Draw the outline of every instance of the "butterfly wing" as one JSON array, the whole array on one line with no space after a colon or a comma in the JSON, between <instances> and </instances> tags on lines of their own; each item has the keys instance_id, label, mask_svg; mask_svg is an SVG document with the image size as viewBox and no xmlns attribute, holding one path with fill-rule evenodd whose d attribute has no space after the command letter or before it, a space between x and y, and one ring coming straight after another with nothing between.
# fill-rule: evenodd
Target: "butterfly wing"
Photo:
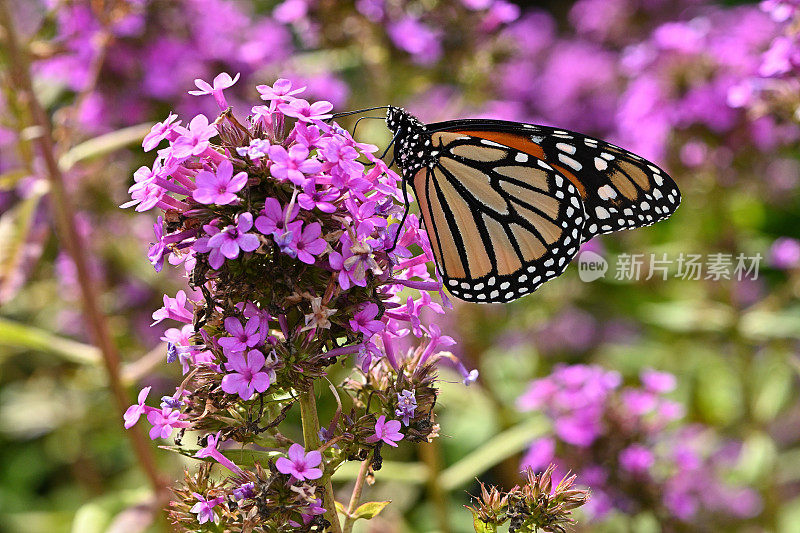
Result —
<instances>
[{"instance_id":1,"label":"butterfly wing","mask_svg":"<svg viewBox=\"0 0 800 533\"><path fill-rule=\"evenodd\" d=\"M653 163L614 145L579 133L543 126L502 121L474 119L444 122L428 125L429 130L473 136L516 149L532 157L543 160L568 179L579 191L587 218L582 231L582 240L586 241L596 235L651 225L670 216L679 207L681 196L678 187L669 175Z\"/></svg>"},{"instance_id":2,"label":"butterfly wing","mask_svg":"<svg viewBox=\"0 0 800 533\"><path fill-rule=\"evenodd\" d=\"M532 157L524 151L480 138L453 132L436 132L431 135L431 147L437 157L435 164L417 170L411 179L434 254L448 290L462 300L482 303L511 301L532 292L545 282L561 274L578 250L585 221L584 210L577 187L541 158Z\"/></svg>"}]
</instances>

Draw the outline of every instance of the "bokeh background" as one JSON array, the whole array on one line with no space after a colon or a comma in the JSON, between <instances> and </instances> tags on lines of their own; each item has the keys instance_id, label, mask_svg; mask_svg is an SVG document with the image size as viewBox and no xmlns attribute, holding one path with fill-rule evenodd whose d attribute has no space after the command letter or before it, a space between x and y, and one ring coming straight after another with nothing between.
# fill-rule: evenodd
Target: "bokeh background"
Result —
<instances>
[{"instance_id":1,"label":"bokeh background","mask_svg":"<svg viewBox=\"0 0 800 533\"><path fill-rule=\"evenodd\" d=\"M610 263L604 279L582 282L575 266L532 296L502 307L458 304L439 325L459 342L453 349L481 378L468 388L445 368L438 411L442 437L434 447L403 447L388 459L367 497L393 499L393 505L361 531L472 531L471 514L463 507L478 490L475 478L511 488L522 464L540 468L552 458L563 472L573 469L594 493L593 505L580 515L580 531L800 531L800 400L798 389L800 322L800 164L798 119L800 50L796 1L600 0L513 2L502 0L287 0L283 2L218 0L13 0L15 24L33 61L36 91L53 119L59 161L78 209L79 227L115 342L124 357L123 378L131 393L150 384L157 397L173 388L181 371L165 364L164 326L149 327L163 292L173 294L186 283L174 272L155 273L146 258L154 215L119 209L137 167L152 163L138 144L150 125L170 112L216 114L212 99L188 96L195 78L210 79L220 72L241 73L241 80L225 94L242 116L259 101L254 85L285 77L306 84L311 97L332 101L339 111L386 104L403 105L426 121L481 116L554 125L606 138L668 168L683 192L684 204L669 221L641 230L597 238L585 245ZM31 118L8 83L9 49L0 45L0 441L0 532L167 531L167 524L143 510L150 489L135 460L107 386L106 375L81 313L73 265L55 237L42 163L32 146ZM682 254L730 257L729 275L687 279L678 262ZM616 279L616 266L625 254L644 254L641 279ZM357 136L383 146L390 140L380 120L361 122ZM182 457L158 450L159 467L172 479L181 475ZM736 279L737 255L762 258L758 274ZM647 276L653 253L669 260L667 275ZM344 470L336 478L344 490L355 473Z\"/></svg>"}]
</instances>

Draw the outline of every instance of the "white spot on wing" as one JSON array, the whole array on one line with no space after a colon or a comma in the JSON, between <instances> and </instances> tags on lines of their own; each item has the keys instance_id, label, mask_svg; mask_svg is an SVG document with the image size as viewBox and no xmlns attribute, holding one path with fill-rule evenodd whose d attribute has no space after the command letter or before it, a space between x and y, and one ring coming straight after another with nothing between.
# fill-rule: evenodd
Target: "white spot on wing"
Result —
<instances>
[{"instance_id":1,"label":"white spot on wing","mask_svg":"<svg viewBox=\"0 0 800 533\"><path fill-rule=\"evenodd\" d=\"M595 166L598 171L602 171L608 168L608 164L606 160L599 157L595 157L594 160Z\"/></svg>"},{"instance_id":2,"label":"white spot on wing","mask_svg":"<svg viewBox=\"0 0 800 533\"><path fill-rule=\"evenodd\" d=\"M611 185L606 184L598 189L598 195L601 199L606 200L612 199L617 197L617 193L615 189L610 186Z\"/></svg>"},{"instance_id":3,"label":"white spot on wing","mask_svg":"<svg viewBox=\"0 0 800 533\"><path fill-rule=\"evenodd\" d=\"M583 165L576 160L563 153L559 153L558 156L559 160L566 165L577 171L581 171Z\"/></svg>"},{"instance_id":4,"label":"white spot on wing","mask_svg":"<svg viewBox=\"0 0 800 533\"><path fill-rule=\"evenodd\" d=\"M576 147L573 145L566 143L557 143L556 146L557 149L568 154L575 154L576 152Z\"/></svg>"}]
</instances>

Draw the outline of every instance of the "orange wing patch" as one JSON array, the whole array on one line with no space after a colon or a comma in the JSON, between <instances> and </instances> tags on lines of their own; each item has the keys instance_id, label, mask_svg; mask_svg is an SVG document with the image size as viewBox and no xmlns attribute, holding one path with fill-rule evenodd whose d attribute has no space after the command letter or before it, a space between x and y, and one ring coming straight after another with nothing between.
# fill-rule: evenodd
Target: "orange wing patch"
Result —
<instances>
[{"instance_id":1,"label":"orange wing patch","mask_svg":"<svg viewBox=\"0 0 800 533\"><path fill-rule=\"evenodd\" d=\"M579 179L570 171L564 168L562 165L555 164L548 162L542 147L527 136L506 132L484 131L474 131L454 130L449 133L461 135L468 135L495 142L517 150L539 159L545 161L558 171L571 182L578 190L582 198L587 198L587 193L585 188Z\"/></svg>"}]
</instances>

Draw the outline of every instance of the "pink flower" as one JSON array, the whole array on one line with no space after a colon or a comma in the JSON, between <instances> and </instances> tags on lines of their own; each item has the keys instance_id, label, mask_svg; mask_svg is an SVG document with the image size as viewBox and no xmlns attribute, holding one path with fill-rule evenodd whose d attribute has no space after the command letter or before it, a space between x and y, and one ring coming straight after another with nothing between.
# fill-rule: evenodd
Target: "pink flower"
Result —
<instances>
[{"instance_id":1,"label":"pink flower","mask_svg":"<svg viewBox=\"0 0 800 533\"><path fill-rule=\"evenodd\" d=\"M530 446L521 463L521 468L525 468L529 467L536 471L542 471L552 462L555 456L555 440L549 437L542 437L535 440Z\"/></svg>"},{"instance_id":2,"label":"pink flower","mask_svg":"<svg viewBox=\"0 0 800 533\"><path fill-rule=\"evenodd\" d=\"M306 225L301 231L299 227L300 222L298 222L298 228L292 239L287 245L296 253L296 257L301 261L307 264L313 264L315 260L314 256L323 253L327 247L327 243L321 236L321 225L317 222Z\"/></svg>"},{"instance_id":3,"label":"pink flower","mask_svg":"<svg viewBox=\"0 0 800 533\"><path fill-rule=\"evenodd\" d=\"M142 165L134 174L135 183L127 190L131 196L132 200L121 205L120 207L125 208L136 205L136 211L141 212L149 210L156 206L164 197L166 190L159 184L154 182L156 177L161 176L161 163L157 159L152 169Z\"/></svg>"},{"instance_id":4,"label":"pink flower","mask_svg":"<svg viewBox=\"0 0 800 533\"><path fill-rule=\"evenodd\" d=\"M388 31L389 36L398 48L407 52L412 55L415 61L421 64L431 64L439 58L442 52L439 33L412 16L406 16L399 20L389 24Z\"/></svg>"},{"instance_id":5,"label":"pink flower","mask_svg":"<svg viewBox=\"0 0 800 533\"><path fill-rule=\"evenodd\" d=\"M229 394L237 394L244 400L249 400L255 391L262 392L266 391L271 384L270 375L263 371L266 359L260 350L250 350L245 357L245 353L235 353L228 355L228 361L225 365L226 369L235 371L233 373L227 374L223 377L221 385L222 390Z\"/></svg>"},{"instance_id":6,"label":"pink flower","mask_svg":"<svg viewBox=\"0 0 800 533\"><path fill-rule=\"evenodd\" d=\"M208 262L212 269L218 269L224 264L225 258L218 247L212 247L209 245L210 239L221 231L215 224L216 220L211 223L203 226L203 230L207 235L198 239L193 246L193 250L199 253L209 253Z\"/></svg>"},{"instance_id":7,"label":"pink flower","mask_svg":"<svg viewBox=\"0 0 800 533\"><path fill-rule=\"evenodd\" d=\"M640 378L642 383L647 390L659 394L672 392L676 387L677 381L674 375L665 372L661 372L651 369L646 369L642 371Z\"/></svg>"},{"instance_id":8,"label":"pink flower","mask_svg":"<svg viewBox=\"0 0 800 533\"><path fill-rule=\"evenodd\" d=\"M178 115L170 113L166 119L162 122L158 122L152 127L150 131L143 140L142 145L145 151L150 151L157 147L160 142L170 136L177 126L181 123L180 119L176 122Z\"/></svg>"},{"instance_id":9,"label":"pink flower","mask_svg":"<svg viewBox=\"0 0 800 533\"><path fill-rule=\"evenodd\" d=\"M219 517L214 513L213 508L224 501L224 496L220 496L207 501L205 497L193 491L192 495L199 500L190 510L190 512L198 514L197 521L202 524L210 521L216 523L215 524L219 522Z\"/></svg>"},{"instance_id":10,"label":"pink flower","mask_svg":"<svg viewBox=\"0 0 800 533\"><path fill-rule=\"evenodd\" d=\"M188 371L190 362L192 362L194 353L191 349L192 343L191 338L195 332L192 324L185 324L181 329L175 328L170 328L166 330L161 338L162 341L169 343L173 350L172 360L170 357L170 352L168 351L167 363L173 362L175 357L179 358L184 374Z\"/></svg>"},{"instance_id":11,"label":"pink flower","mask_svg":"<svg viewBox=\"0 0 800 533\"><path fill-rule=\"evenodd\" d=\"M379 309L375 303L369 303L360 310L349 322L350 327L355 331L363 333L366 339L383 330L385 326L383 322L374 318L378 315Z\"/></svg>"},{"instance_id":12,"label":"pink flower","mask_svg":"<svg viewBox=\"0 0 800 533\"><path fill-rule=\"evenodd\" d=\"M268 152L268 149L271 144L268 139L252 139L248 147L237 147L236 150L239 155L248 157L254 161L266 156Z\"/></svg>"},{"instance_id":13,"label":"pink flower","mask_svg":"<svg viewBox=\"0 0 800 533\"><path fill-rule=\"evenodd\" d=\"M777 37L772 43L769 49L763 54L762 63L759 69L759 74L763 77L771 77L787 73L792 70L795 65L800 64L800 55L795 42L792 38L786 37Z\"/></svg>"},{"instance_id":14,"label":"pink flower","mask_svg":"<svg viewBox=\"0 0 800 533\"><path fill-rule=\"evenodd\" d=\"M602 415L593 410L584 410L573 412L567 415L554 418L554 429L557 436L566 443L581 447L589 447L602 432L602 427L599 418Z\"/></svg>"},{"instance_id":15,"label":"pink flower","mask_svg":"<svg viewBox=\"0 0 800 533\"><path fill-rule=\"evenodd\" d=\"M193 312L186 308L187 299L185 291L181 290L176 293L176 298L171 298L166 295L163 298L164 306L153 313L152 317L155 321L152 325L157 324L167 318L187 323L192 323L194 317Z\"/></svg>"},{"instance_id":16,"label":"pink flower","mask_svg":"<svg viewBox=\"0 0 800 533\"><path fill-rule=\"evenodd\" d=\"M199 90L192 90L187 93L197 96L211 94L215 99L221 111L223 111L229 107L223 93L223 90L233 86L239 78L240 74L238 72L233 79L227 72L222 72L215 77L213 81L213 86L207 82L201 79L195 79L194 81Z\"/></svg>"},{"instance_id":17,"label":"pink flower","mask_svg":"<svg viewBox=\"0 0 800 533\"><path fill-rule=\"evenodd\" d=\"M128 429L136 424L141 416L146 410L147 408L144 404L148 395L152 388L148 386L141 390L138 395L138 403L129 407L126 411L123 416L125 422L124 427Z\"/></svg>"},{"instance_id":18,"label":"pink flower","mask_svg":"<svg viewBox=\"0 0 800 533\"><path fill-rule=\"evenodd\" d=\"M336 206L332 202L339 198L340 192L333 188L325 188L317 191L316 184L310 180L303 187L303 192L298 196L297 201L298 205L306 210L318 209L323 212L328 213L332 213L336 210Z\"/></svg>"},{"instance_id":19,"label":"pink flower","mask_svg":"<svg viewBox=\"0 0 800 533\"><path fill-rule=\"evenodd\" d=\"M633 444L621 451L619 457L620 465L625 469L634 473L643 473L650 469L653 465L655 460L652 452L644 446L640 444Z\"/></svg>"},{"instance_id":20,"label":"pink flower","mask_svg":"<svg viewBox=\"0 0 800 533\"><path fill-rule=\"evenodd\" d=\"M646 390L635 388L630 388L622 391L622 400L624 405L630 413L637 415L641 415L652 411L657 405L657 397L653 392Z\"/></svg>"},{"instance_id":21,"label":"pink flower","mask_svg":"<svg viewBox=\"0 0 800 533\"><path fill-rule=\"evenodd\" d=\"M229 352L240 352L257 345L261 340L261 336L259 331L260 321L259 317L254 317L249 319L244 327L238 318L232 317L227 317L224 321L225 330L232 336L228 337L223 337L218 340L219 345L222 347L226 354Z\"/></svg>"},{"instance_id":22,"label":"pink flower","mask_svg":"<svg viewBox=\"0 0 800 533\"><path fill-rule=\"evenodd\" d=\"M394 420L389 420L387 423L385 415L381 415L377 420L375 427L375 434L367 438L365 442L372 443L380 441L397 448L397 442L403 439L403 434L399 432L401 425L400 421Z\"/></svg>"},{"instance_id":23,"label":"pink flower","mask_svg":"<svg viewBox=\"0 0 800 533\"><path fill-rule=\"evenodd\" d=\"M167 439L175 428L185 427L189 424L180 421L181 415L179 411L168 408L164 408L160 410L154 409L147 414L147 419L153 426L148 434L153 441L158 438Z\"/></svg>"},{"instance_id":24,"label":"pink flower","mask_svg":"<svg viewBox=\"0 0 800 533\"><path fill-rule=\"evenodd\" d=\"M322 170L322 164L314 158L309 158L309 151L307 147L296 143L287 150L283 146L275 145L269 147L269 156L272 163L270 170L272 176L279 180L283 181L288 180L297 185L302 187L307 181L306 175L317 173Z\"/></svg>"},{"instance_id":25,"label":"pink flower","mask_svg":"<svg viewBox=\"0 0 800 533\"><path fill-rule=\"evenodd\" d=\"M278 21L285 24L296 22L304 18L307 14L308 8L308 4L307 0L285 0L278 4L273 11L273 17Z\"/></svg>"},{"instance_id":26,"label":"pink flower","mask_svg":"<svg viewBox=\"0 0 800 533\"><path fill-rule=\"evenodd\" d=\"M282 78L275 81L274 86L260 85L256 87L262 99L271 102L271 107L273 111L278 105L291 102L295 99L294 95L301 93L306 90L306 86L295 89L292 89L292 81Z\"/></svg>"},{"instance_id":27,"label":"pink flower","mask_svg":"<svg viewBox=\"0 0 800 533\"><path fill-rule=\"evenodd\" d=\"M298 444L293 444L288 451L288 459L283 457L279 458L276 462L276 466L279 471L284 474L291 475L294 479L298 481L318 479L322 476L322 470L316 467L321 464L322 458L321 453L315 450L306 454L304 448Z\"/></svg>"},{"instance_id":28,"label":"pink flower","mask_svg":"<svg viewBox=\"0 0 800 533\"><path fill-rule=\"evenodd\" d=\"M301 99L296 99L291 102L279 105L278 110L287 116L293 117L304 122L312 122L316 120L323 120L333 117L329 112L333 109L333 104L327 101L318 101L312 104L305 100Z\"/></svg>"},{"instance_id":29,"label":"pink flower","mask_svg":"<svg viewBox=\"0 0 800 533\"><path fill-rule=\"evenodd\" d=\"M337 136L330 139L324 144L321 150L322 156L324 160L331 164L331 171L335 178L340 174L361 174L364 168L362 164L355 160L359 157L358 151L341 136Z\"/></svg>"},{"instance_id":30,"label":"pink flower","mask_svg":"<svg viewBox=\"0 0 800 533\"><path fill-rule=\"evenodd\" d=\"M277 199L273 198L267 198L261 215L255 221L255 226L258 231L265 235L282 234L287 229L286 224L292 222L296 217L300 210L299 206L294 205L291 213L287 214L281 206Z\"/></svg>"},{"instance_id":31,"label":"pink flower","mask_svg":"<svg viewBox=\"0 0 800 533\"><path fill-rule=\"evenodd\" d=\"M220 452L218 451L217 447L219 443L221 432L217 432L216 435L208 435L207 440L207 445L196 453L194 457L201 458L211 457L236 474L239 474L243 471L229 459Z\"/></svg>"},{"instance_id":32,"label":"pink flower","mask_svg":"<svg viewBox=\"0 0 800 533\"><path fill-rule=\"evenodd\" d=\"M192 119L188 129L181 127L176 128L182 135L172 144L172 155L177 158L187 158L191 156L200 156L209 146L209 139L219 133L214 125L210 125L205 115L199 114Z\"/></svg>"},{"instance_id":33,"label":"pink flower","mask_svg":"<svg viewBox=\"0 0 800 533\"><path fill-rule=\"evenodd\" d=\"M420 365L424 363L433 353L444 347L455 345L456 341L450 336L442 335L441 328L435 324L432 324L425 330L430 337L430 341L420 358Z\"/></svg>"},{"instance_id":34,"label":"pink flower","mask_svg":"<svg viewBox=\"0 0 800 533\"><path fill-rule=\"evenodd\" d=\"M790 269L800 265L800 241L789 237L780 237L774 241L770 249L770 262L775 268L782 269Z\"/></svg>"},{"instance_id":35,"label":"pink flower","mask_svg":"<svg viewBox=\"0 0 800 533\"><path fill-rule=\"evenodd\" d=\"M211 237L208 242L208 247L213 248L218 248L221 254L228 259L235 259L239 256L240 250L246 252L251 252L257 249L260 245L260 241L256 235L251 233L247 233L253 226L253 219L252 214L247 211L238 215L235 225L230 225Z\"/></svg>"},{"instance_id":36,"label":"pink flower","mask_svg":"<svg viewBox=\"0 0 800 533\"><path fill-rule=\"evenodd\" d=\"M215 174L204 169L196 175L196 179L197 189L193 191L192 196L197 202L205 204L227 205L236 201L237 197L236 193L243 189L247 182L248 176L246 172L240 172L233 176L233 164L227 159L220 163Z\"/></svg>"}]
</instances>

